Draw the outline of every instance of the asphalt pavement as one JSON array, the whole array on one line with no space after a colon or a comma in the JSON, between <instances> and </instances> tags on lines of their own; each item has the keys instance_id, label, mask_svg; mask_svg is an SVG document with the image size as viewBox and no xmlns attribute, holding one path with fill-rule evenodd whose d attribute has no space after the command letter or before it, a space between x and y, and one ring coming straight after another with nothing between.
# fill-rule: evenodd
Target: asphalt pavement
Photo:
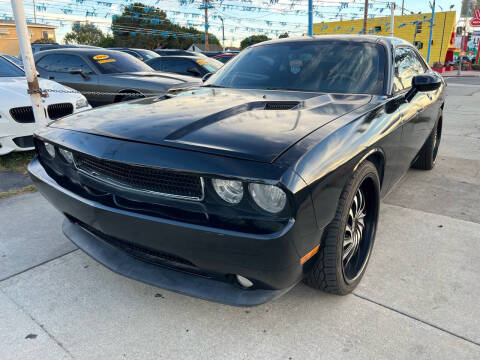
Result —
<instances>
[{"instance_id":1,"label":"asphalt pavement","mask_svg":"<svg viewBox=\"0 0 480 360\"><path fill-rule=\"evenodd\" d=\"M448 97L444 114L444 126L437 167L430 172L411 170L382 202L378 233L370 264L363 280L353 294L341 297L321 293L301 284L279 299L255 308L238 308L209 302L173 293L116 275L86 256L62 235L60 226L62 218L38 193L16 196L0 201L0 359L342 359L480 359L480 136L480 78L448 78Z\"/></svg>"}]
</instances>

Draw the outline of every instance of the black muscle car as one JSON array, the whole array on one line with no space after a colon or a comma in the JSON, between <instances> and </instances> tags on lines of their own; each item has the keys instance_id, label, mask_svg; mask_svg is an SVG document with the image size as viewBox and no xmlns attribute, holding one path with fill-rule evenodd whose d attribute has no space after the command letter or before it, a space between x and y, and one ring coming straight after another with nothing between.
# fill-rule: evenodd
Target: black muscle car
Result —
<instances>
[{"instance_id":1,"label":"black muscle car","mask_svg":"<svg viewBox=\"0 0 480 360\"><path fill-rule=\"evenodd\" d=\"M91 106L98 106L141 98L153 94L165 93L172 88L182 88L200 84L200 80L192 76L185 76L176 74L156 72L150 67L133 56L120 51L97 48L66 48L53 50L41 51L35 55L36 68L42 78L50 79L84 93Z\"/></svg>"},{"instance_id":2,"label":"black muscle car","mask_svg":"<svg viewBox=\"0 0 480 360\"><path fill-rule=\"evenodd\" d=\"M434 166L441 137L445 82L428 65L412 45L400 39L371 36L322 36L264 42L247 48L199 87L171 96L144 99L89 111L57 121L35 135L37 156L28 167L34 182L45 197L65 215L63 230L67 237L99 262L120 274L170 290L233 305L256 305L277 297L302 280L313 287L337 294L347 294L355 288L364 274L374 243L380 200L409 168L430 169Z\"/></svg>"}]
</instances>

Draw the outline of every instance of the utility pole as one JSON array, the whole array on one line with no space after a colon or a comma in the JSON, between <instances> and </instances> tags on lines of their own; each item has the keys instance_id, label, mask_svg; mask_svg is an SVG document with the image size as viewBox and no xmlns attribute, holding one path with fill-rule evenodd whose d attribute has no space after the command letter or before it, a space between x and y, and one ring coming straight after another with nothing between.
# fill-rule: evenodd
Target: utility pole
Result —
<instances>
[{"instance_id":1,"label":"utility pole","mask_svg":"<svg viewBox=\"0 0 480 360\"><path fill-rule=\"evenodd\" d=\"M363 31L363 34L366 34L367 32L368 13L368 0L365 0L364 13Z\"/></svg>"},{"instance_id":2,"label":"utility pole","mask_svg":"<svg viewBox=\"0 0 480 360\"><path fill-rule=\"evenodd\" d=\"M33 111L35 120L35 126L37 130L47 125L44 107L42 101L39 85L37 77L37 73L31 47L29 34L25 16L23 2L22 0L11 0L11 4L16 27L17 36L19 41L20 49L25 73Z\"/></svg>"},{"instance_id":3,"label":"utility pole","mask_svg":"<svg viewBox=\"0 0 480 360\"><path fill-rule=\"evenodd\" d=\"M205 25L205 51L209 51L208 26L209 28L208 21L208 8L209 0L203 0L204 9Z\"/></svg>"},{"instance_id":4,"label":"utility pole","mask_svg":"<svg viewBox=\"0 0 480 360\"><path fill-rule=\"evenodd\" d=\"M308 35L311 36L313 35L313 0L308 0Z\"/></svg>"},{"instance_id":5,"label":"utility pole","mask_svg":"<svg viewBox=\"0 0 480 360\"><path fill-rule=\"evenodd\" d=\"M33 8L34 18L34 22L37 23L36 12L36 7L35 0L33 0Z\"/></svg>"},{"instance_id":6,"label":"utility pole","mask_svg":"<svg viewBox=\"0 0 480 360\"><path fill-rule=\"evenodd\" d=\"M223 52L225 52L225 39L224 26L224 22L223 17L219 16L218 16L222 23L222 44Z\"/></svg>"},{"instance_id":7,"label":"utility pole","mask_svg":"<svg viewBox=\"0 0 480 360\"><path fill-rule=\"evenodd\" d=\"M402 5L401 14L403 17L404 13L404 9L405 11L404 6L404 0L402 0Z\"/></svg>"},{"instance_id":8,"label":"utility pole","mask_svg":"<svg viewBox=\"0 0 480 360\"><path fill-rule=\"evenodd\" d=\"M429 63L431 50L432 37L433 33L434 22L435 10L436 0L433 0L432 8L432 12L430 22L430 26L429 39L427 55L427 63Z\"/></svg>"},{"instance_id":9,"label":"utility pole","mask_svg":"<svg viewBox=\"0 0 480 360\"><path fill-rule=\"evenodd\" d=\"M394 26L395 8L396 6L394 2L393 2L389 5L391 5L391 11L390 28L390 36L393 37L394 35Z\"/></svg>"}]
</instances>

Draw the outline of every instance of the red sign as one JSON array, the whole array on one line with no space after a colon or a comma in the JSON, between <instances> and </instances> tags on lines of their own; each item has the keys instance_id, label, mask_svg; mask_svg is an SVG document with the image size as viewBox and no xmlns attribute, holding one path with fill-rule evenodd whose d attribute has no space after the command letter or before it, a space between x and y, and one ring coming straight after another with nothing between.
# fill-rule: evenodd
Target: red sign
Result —
<instances>
[{"instance_id":1,"label":"red sign","mask_svg":"<svg viewBox=\"0 0 480 360\"><path fill-rule=\"evenodd\" d=\"M479 9L475 9L474 17L470 20L470 25L473 27L480 27L480 7Z\"/></svg>"}]
</instances>

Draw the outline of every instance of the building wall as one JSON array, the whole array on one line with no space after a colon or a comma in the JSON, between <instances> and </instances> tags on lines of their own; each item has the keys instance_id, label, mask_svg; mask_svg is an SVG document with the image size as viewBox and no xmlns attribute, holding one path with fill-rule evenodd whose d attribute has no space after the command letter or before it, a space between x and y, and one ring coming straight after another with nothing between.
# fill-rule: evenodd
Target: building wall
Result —
<instances>
[{"instance_id":1,"label":"building wall","mask_svg":"<svg viewBox=\"0 0 480 360\"><path fill-rule=\"evenodd\" d=\"M444 62L448 47L453 47L452 41L452 34L455 30L455 26L456 14L454 10L447 12L439 12L435 13L430 60L430 64L437 62ZM415 41L419 41L423 43L423 47L420 51L425 58L427 57L429 33L430 31L430 13L399 16L395 16L394 23L394 36L398 37L413 43L416 27L415 22L422 22L422 27L421 32L416 35ZM363 28L363 19L349 20L313 24L313 32L318 35L327 34L358 34L362 32ZM367 33L378 35L390 36L390 17L368 18Z\"/></svg>"},{"instance_id":2,"label":"building wall","mask_svg":"<svg viewBox=\"0 0 480 360\"><path fill-rule=\"evenodd\" d=\"M0 24L0 54L7 54L15 56L19 56L19 44L15 26L14 24ZM30 41L33 42L36 40L48 38L47 39L55 41L55 29L51 27L27 26L30 34Z\"/></svg>"}]
</instances>

